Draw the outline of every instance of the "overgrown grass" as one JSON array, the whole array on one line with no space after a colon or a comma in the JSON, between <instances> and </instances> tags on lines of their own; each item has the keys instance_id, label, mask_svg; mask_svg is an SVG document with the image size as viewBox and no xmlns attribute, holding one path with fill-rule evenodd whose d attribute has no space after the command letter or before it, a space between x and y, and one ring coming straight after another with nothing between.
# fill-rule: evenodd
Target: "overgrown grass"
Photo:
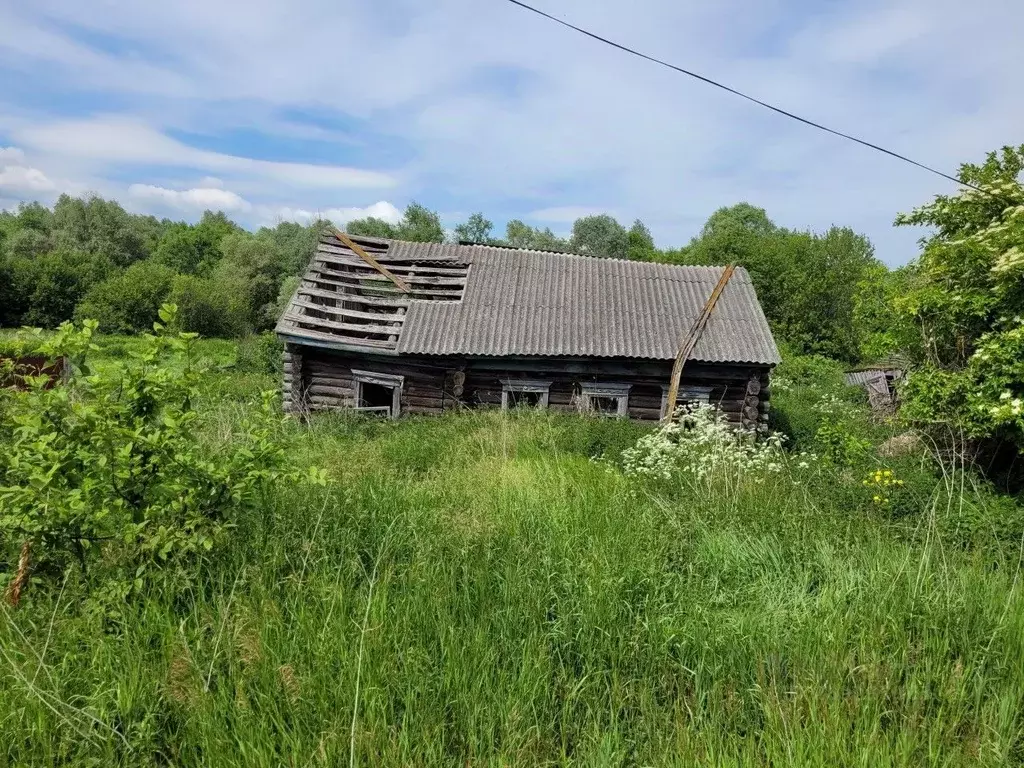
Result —
<instances>
[{"instance_id":1,"label":"overgrown grass","mask_svg":"<svg viewBox=\"0 0 1024 768\"><path fill-rule=\"evenodd\" d=\"M285 426L301 462L325 466L333 480L329 488L281 488L267 509L239 523L230 549L183 594L157 594L127 607L130 619L114 627L78 610L82 587L76 573L53 585L33 584L19 610L2 609L0 620L0 765L657 765L1008 765L1024 763L1024 603L1020 593L1021 531L994 530L988 523L1008 510L954 476L914 480L910 508L897 515L872 505L859 468L823 468L796 481L789 471L726 494L697 492L685 483L657 490L629 478L597 454L615 458L645 427L606 420L494 412L383 422L334 415ZM204 406L213 417L201 438L214 456L249 395L274 379L226 370L211 375Z\"/></svg>"}]
</instances>

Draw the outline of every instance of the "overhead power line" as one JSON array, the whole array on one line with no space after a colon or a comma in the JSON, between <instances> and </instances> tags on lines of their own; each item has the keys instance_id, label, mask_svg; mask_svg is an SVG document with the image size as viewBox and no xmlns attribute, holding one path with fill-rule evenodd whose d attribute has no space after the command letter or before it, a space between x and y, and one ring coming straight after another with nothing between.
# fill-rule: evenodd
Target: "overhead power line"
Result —
<instances>
[{"instance_id":1,"label":"overhead power line","mask_svg":"<svg viewBox=\"0 0 1024 768\"><path fill-rule=\"evenodd\" d=\"M979 191L984 191L972 184L963 181L942 171L901 154L865 140L821 124L778 107L707 77L644 53L574 25L519 0L508 0L508 2L581 34L627 53L675 71L728 92L782 115L812 127L851 141L922 169L960 185L970 187Z\"/></svg>"}]
</instances>

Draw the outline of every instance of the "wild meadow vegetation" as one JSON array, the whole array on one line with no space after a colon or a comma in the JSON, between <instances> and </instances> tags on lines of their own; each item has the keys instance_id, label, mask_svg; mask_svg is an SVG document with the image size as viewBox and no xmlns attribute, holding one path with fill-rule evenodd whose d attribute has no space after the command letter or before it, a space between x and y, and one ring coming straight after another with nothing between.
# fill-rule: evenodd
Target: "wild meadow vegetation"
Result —
<instances>
[{"instance_id":1,"label":"wild meadow vegetation","mask_svg":"<svg viewBox=\"0 0 1024 768\"><path fill-rule=\"evenodd\" d=\"M32 238L10 220L43 215L33 207L1 221L0 275L41 270L18 290L65 297L43 331L0 334L0 359L26 353L67 357L74 371L64 386L27 378L27 391L0 389L0 735L0 766L45 765L582 765L1004 766L1024 764L1024 504L1019 493L1021 445L1024 199L1018 182L1024 152L1011 150L963 170L963 179L987 191L942 198L907 217L934 228L918 261L897 273L869 263L811 281L769 310L775 268L853 253L861 246L841 232L819 236L779 230L748 205L721 214L694 243L662 260L748 263L785 352L770 386L774 435L757 443L723 428L708 410L687 411L666 428L597 417L489 411L389 421L325 413L305 423L280 415L280 347L262 329L289 274L275 232L229 232L186 273L153 253L119 266L77 298L63 257L99 259L121 230L98 225L112 209L86 200L83 250L21 251ZM842 384L849 362L899 352L911 368L898 419L872 418L862 392ZM199 320L222 322L227 300L244 299L223 338L195 338ZM65 245L76 204L68 200L40 236ZM171 269L167 292L145 293L139 274ZM86 322L88 306L121 312L126 325ZM414 210L400 235L413 238L429 218ZM832 325L799 323L801 302Z\"/></svg>"},{"instance_id":2,"label":"wild meadow vegetation","mask_svg":"<svg viewBox=\"0 0 1024 768\"><path fill-rule=\"evenodd\" d=\"M306 426L263 409L261 392L277 384L253 350L165 334L149 340L63 332L46 343L63 345L91 375L67 387L0 400L6 436L0 529L6 540L5 582L16 576L21 541L32 535L32 569L16 608L4 606L0 633L0 764L335 765L479 764L678 765L1005 765L1024 760L1024 605L1019 584L1024 510L945 456L921 450L885 458L876 448L893 428L869 421L860 394L843 387L834 363L796 358L780 370L779 420L798 410L794 449L738 441L701 411L667 434L635 423L540 413L481 412L390 422L323 414Z\"/></svg>"}]
</instances>

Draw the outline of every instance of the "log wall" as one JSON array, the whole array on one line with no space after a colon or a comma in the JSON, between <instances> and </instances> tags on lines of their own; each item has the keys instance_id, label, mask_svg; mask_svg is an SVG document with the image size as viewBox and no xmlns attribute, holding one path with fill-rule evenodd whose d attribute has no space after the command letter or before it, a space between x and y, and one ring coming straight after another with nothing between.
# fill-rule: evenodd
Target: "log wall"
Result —
<instances>
[{"instance_id":1,"label":"log wall","mask_svg":"<svg viewBox=\"0 0 1024 768\"><path fill-rule=\"evenodd\" d=\"M355 407L356 389L352 369L402 376L401 413L430 414L475 407L501 407L503 380L528 379L550 381L549 408L562 411L578 411L581 405L580 388L585 382L631 384L628 405L629 417L654 421L661 417L664 390L668 384L672 365L670 361L636 361L612 359L546 358L503 359L393 356L334 352L317 348L288 345L284 354L284 400L286 411L297 412ZM766 430L769 406L769 370L767 366L689 363L684 369L680 386L711 387L710 402L720 408L729 421L750 429Z\"/></svg>"}]
</instances>

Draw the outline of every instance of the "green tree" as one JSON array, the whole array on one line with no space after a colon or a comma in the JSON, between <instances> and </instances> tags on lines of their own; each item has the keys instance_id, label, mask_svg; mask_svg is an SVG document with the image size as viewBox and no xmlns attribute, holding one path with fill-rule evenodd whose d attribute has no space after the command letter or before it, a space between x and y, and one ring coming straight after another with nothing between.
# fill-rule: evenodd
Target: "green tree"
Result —
<instances>
[{"instance_id":1,"label":"green tree","mask_svg":"<svg viewBox=\"0 0 1024 768\"><path fill-rule=\"evenodd\" d=\"M749 271L770 324L778 337L793 344L798 352L823 354L845 361L855 361L860 355L860 344L854 324L854 311L857 286L867 269L882 266L873 256L873 248L866 238L848 229L834 227L824 235L789 230L775 226L763 209L743 203L714 212L697 237L675 257L686 263L704 265L740 264Z\"/></svg>"},{"instance_id":2,"label":"green tree","mask_svg":"<svg viewBox=\"0 0 1024 768\"><path fill-rule=\"evenodd\" d=\"M73 317L75 307L89 289L113 269L108 258L77 252L56 251L38 258L32 289L24 319L26 324L47 328L54 328Z\"/></svg>"},{"instance_id":3,"label":"green tree","mask_svg":"<svg viewBox=\"0 0 1024 768\"><path fill-rule=\"evenodd\" d=\"M919 364L906 383L904 414L919 423L954 423L978 438L1007 439L1024 451L1024 188L1019 181L1024 164L1024 145L990 153L982 165L966 164L960 167L959 179L970 186L954 195L938 195L934 201L896 219L896 224L926 226L935 232L925 237L909 292L896 303L921 334L916 356Z\"/></svg>"},{"instance_id":4,"label":"green tree","mask_svg":"<svg viewBox=\"0 0 1024 768\"><path fill-rule=\"evenodd\" d=\"M173 280L169 301L178 307L178 322L182 330L215 337L233 337L242 336L251 331L249 308L244 297L239 297L232 283L219 277L203 278L192 275L178 275Z\"/></svg>"},{"instance_id":5,"label":"green tree","mask_svg":"<svg viewBox=\"0 0 1024 768\"><path fill-rule=\"evenodd\" d=\"M394 225L382 219L374 217L365 217L367 218L353 220L346 225L345 230L347 233L358 236L383 238L386 239L398 239L399 235L398 228Z\"/></svg>"},{"instance_id":6,"label":"green tree","mask_svg":"<svg viewBox=\"0 0 1024 768\"><path fill-rule=\"evenodd\" d=\"M271 327L276 320L275 309L281 283L286 275L285 266L290 259L274 236L272 230L265 229L255 234L240 232L225 237L220 244L224 257L210 276L220 290L232 294L244 309L248 323L254 330L261 330Z\"/></svg>"},{"instance_id":7,"label":"green tree","mask_svg":"<svg viewBox=\"0 0 1024 768\"><path fill-rule=\"evenodd\" d=\"M407 207L397 228L398 239L417 242L431 242L440 243L444 241L444 232L439 215L416 202L412 202Z\"/></svg>"},{"instance_id":8,"label":"green tree","mask_svg":"<svg viewBox=\"0 0 1024 768\"><path fill-rule=\"evenodd\" d=\"M146 233L137 224L134 217L126 212L117 202L94 196L83 198L75 198L65 194L60 196L53 210L53 236L57 247L67 250L76 250L107 257L116 265L123 267L149 256Z\"/></svg>"},{"instance_id":9,"label":"green tree","mask_svg":"<svg viewBox=\"0 0 1024 768\"><path fill-rule=\"evenodd\" d=\"M568 242L558 237L548 227L542 230L532 227L517 219L507 222L505 242L511 247L515 248L565 252L569 250Z\"/></svg>"},{"instance_id":10,"label":"green tree","mask_svg":"<svg viewBox=\"0 0 1024 768\"><path fill-rule=\"evenodd\" d=\"M641 220L636 219L628 233L628 240L627 255L629 259L640 261L651 261L655 259L657 252L653 238L649 230Z\"/></svg>"},{"instance_id":11,"label":"green tree","mask_svg":"<svg viewBox=\"0 0 1024 768\"><path fill-rule=\"evenodd\" d=\"M478 244L486 244L492 242L491 234L493 227L493 223L484 217L482 213L478 212L472 214L466 222L455 227L454 232L456 242L468 242Z\"/></svg>"},{"instance_id":12,"label":"green tree","mask_svg":"<svg viewBox=\"0 0 1024 768\"><path fill-rule=\"evenodd\" d=\"M574 222L570 244L572 250L580 254L601 257L626 258L628 254L629 242L629 235L626 229L611 216L606 214L582 217Z\"/></svg>"},{"instance_id":13,"label":"green tree","mask_svg":"<svg viewBox=\"0 0 1024 768\"><path fill-rule=\"evenodd\" d=\"M351 221L345 227L346 232L353 235L420 242L435 242L439 243L444 241L444 231L437 213L416 202L412 202L406 207L401 221L396 225L375 217L368 217Z\"/></svg>"},{"instance_id":14,"label":"green tree","mask_svg":"<svg viewBox=\"0 0 1024 768\"><path fill-rule=\"evenodd\" d=\"M23 325L30 305L40 266L39 260L17 256L0 256L0 327L17 327Z\"/></svg>"},{"instance_id":15,"label":"green tree","mask_svg":"<svg viewBox=\"0 0 1024 768\"><path fill-rule=\"evenodd\" d=\"M92 318L98 321L100 330L105 333L133 333L149 331L157 320L159 308L167 300L175 274L173 269L153 259L147 259L131 265L128 269L93 286L78 305L75 314L78 319Z\"/></svg>"},{"instance_id":16,"label":"green tree","mask_svg":"<svg viewBox=\"0 0 1024 768\"><path fill-rule=\"evenodd\" d=\"M185 223L174 224L166 228L156 248L155 258L180 273L185 274L207 274L220 259L222 254L220 246L225 237L243 232L240 228L225 217L223 213L213 213L207 210L198 224L193 226Z\"/></svg>"}]
</instances>

